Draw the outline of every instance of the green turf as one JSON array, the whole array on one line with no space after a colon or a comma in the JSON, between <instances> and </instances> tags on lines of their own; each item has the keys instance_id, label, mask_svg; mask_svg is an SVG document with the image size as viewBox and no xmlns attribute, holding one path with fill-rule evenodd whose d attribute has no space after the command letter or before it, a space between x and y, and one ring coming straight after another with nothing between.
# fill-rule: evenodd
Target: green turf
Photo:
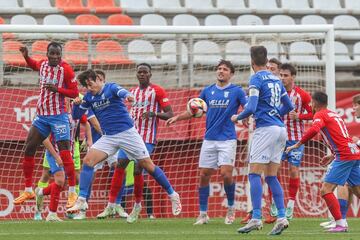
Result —
<instances>
[{"instance_id":1,"label":"green turf","mask_svg":"<svg viewBox=\"0 0 360 240\"><path fill-rule=\"evenodd\" d=\"M238 234L236 230L240 226L238 222L233 225L225 225L222 219L211 219L210 224L198 226L193 226L194 219L162 219L150 220L140 219L136 224L127 224L125 220L117 219L109 220L97 220L57 222L53 223L29 221L0 221L0 239L8 240L17 239L39 239L53 240L57 239L62 240L66 239L79 240L105 239L148 240L152 239L161 240L173 240L182 239L186 240L195 239L202 239L206 240L215 239L222 239L226 240L235 239L294 239L339 240L360 239L360 219L349 219L350 231L347 233L330 234L325 232L319 227L319 223L325 219L295 219L290 223L290 227L280 236L266 236L271 229L272 225L265 225L263 230L259 231L255 231L248 234Z\"/></svg>"}]
</instances>

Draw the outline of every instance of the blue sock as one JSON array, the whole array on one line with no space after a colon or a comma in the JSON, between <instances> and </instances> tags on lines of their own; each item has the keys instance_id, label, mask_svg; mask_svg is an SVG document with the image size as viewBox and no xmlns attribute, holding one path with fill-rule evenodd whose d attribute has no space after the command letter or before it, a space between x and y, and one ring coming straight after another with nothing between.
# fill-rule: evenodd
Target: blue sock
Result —
<instances>
[{"instance_id":1,"label":"blue sock","mask_svg":"<svg viewBox=\"0 0 360 240\"><path fill-rule=\"evenodd\" d=\"M155 169L153 173L151 174L157 182L159 184L165 189L168 194L169 195L173 193L174 193L174 189L172 187L163 171L157 166L155 166Z\"/></svg>"},{"instance_id":2,"label":"blue sock","mask_svg":"<svg viewBox=\"0 0 360 240\"><path fill-rule=\"evenodd\" d=\"M210 189L209 185L204 187L199 187L198 192L199 190L199 199L200 211L205 212L208 210L208 199L210 191Z\"/></svg>"},{"instance_id":3,"label":"blue sock","mask_svg":"<svg viewBox=\"0 0 360 240\"><path fill-rule=\"evenodd\" d=\"M228 202L228 206L231 207L234 205L235 191L235 183L233 183L229 185L224 185L224 189L226 193Z\"/></svg>"},{"instance_id":4,"label":"blue sock","mask_svg":"<svg viewBox=\"0 0 360 240\"><path fill-rule=\"evenodd\" d=\"M279 181L278 180L277 176L269 176L265 177L265 179L266 182L269 186L271 190L273 195L273 199L278 210L278 218L284 218L285 216L285 212L284 197L283 190Z\"/></svg>"},{"instance_id":5,"label":"blue sock","mask_svg":"<svg viewBox=\"0 0 360 240\"><path fill-rule=\"evenodd\" d=\"M121 204L122 196L124 195L126 182L126 177L123 181L122 187L121 188L117 196L116 200L116 204Z\"/></svg>"},{"instance_id":6,"label":"blue sock","mask_svg":"<svg viewBox=\"0 0 360 240\"><path fill-rule=\"evenodd\" d=\"M258 174L250 173L249 176L250 188L251 198L253 209L252 219L261 219L261 214L262 216L261 209L262 198L262 194L263 188L262 190L261 176Z\"/></svg>"},{"instance_id":7,"label":"blue sock","mask_svg":"<svg viewBox=\"0 0 360 240\"><path fill-rule=\"evenodd\" d=\"M340 205L340 209L342 217L342 219L346 219L346 217L348 209L348 201L344 199L338 199L339 205Z\"/></svg>"},{"instance_id":8,"label":"blue sock","mask_svg":"<svg viewBox=\"0 0 360 240\"><path fill-rule=\"evenodd\" d=\"M86 200L88 203L91 196L92 187L92 183L91 183L88 189L87 198L86 196Z\"/></svg>"},{"instance_id":9,"label":"blue sock","mask_svg":"<svg viewBox=\"0 0 360 240\"><path fill-rule=\"evenodd\" d=\"M92 182L94 172L94 168L89 166L85 164L84 163L80 174L80 189L79 196L85 198L85 200L88 196L89 189Z\"/></svg>"}]
</instances>

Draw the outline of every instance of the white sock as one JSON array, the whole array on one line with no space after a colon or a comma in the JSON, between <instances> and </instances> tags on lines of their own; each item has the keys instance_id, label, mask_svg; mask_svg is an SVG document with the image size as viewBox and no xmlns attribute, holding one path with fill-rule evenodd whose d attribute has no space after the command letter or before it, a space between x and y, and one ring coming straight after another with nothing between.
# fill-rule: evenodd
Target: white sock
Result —
<instances>
[{"instance_id":1,"label":"white sock","mask_svg":"<svg viewBox=\"0 0 360 240\"><path fill-rule=\"evenodd\" d=\"M108 202L108 207L112 207L111 208L115 207L116 204L114 203Z\"/></svg>"},{"instance_id":2,"label":"white sock","mask_svg":"<svg viewBox=\"0 0 360 240\"><path fill-rule=\"evenodd\" d=\"M200 215L207 215L207 211L200 211Z\"/></svg>"},{"instance_id":3,"label":"white sock","mask_svg":"<svg viewBox=\"0 0 360 240\"><path fill-rule=\"evenodd\" d=\"M134 206L137 207L141 207L142 206L141 203L135 203Z\"/></svg>"},{"instance_id":4,"label":"white sock","mask_svg":"<svg viewBox=\"0 0 360 240\"><path fill-rule=\"evenodd\" d=\"M294 205L295 201L293 200L289 200L287 204L287 208L294 208Z\"/></svg>"},{"instance_id":5,"label":"white sock","mask_svg":"<svg viewBox=\"0 0 360 240\"><path fill-rule=\"evenodd\" d=\"M69 186L68 192L71 193L75 193L76 191L75 190L75 186Z\"/></svg>"},{"instance_id":6,"label":"white sock","mask_svg":"<svg viewBox=\"0 0 360 240\"><path fill-rule=\"evenodd\" d=\"M171 199L172 198L178 195L175 191L173 193L168 195Z\"/></svg>"},{"instance_id":7,"label":"white sock","mask_svg":"<svg viewBox=\"0 0 360 240\"><path fill-rule=\"evenodd\" d=\"M38 192L38 195L43 196L43 188L40 188Z\"/></svg>"},{"instance_id":8,"label":"white sock","mask_svg":"<svg viewBox=\"0 0 360 240\"><path fill-rule=\"evenodd\" d=\"M346 226L346 219L338 219L340 220L336 220L336 225L338 225L344 227Z\"/></svg>"},{"instance_id":9,"label":"white sock","mask_svg":"<svg viewBox=\"0 0 360 240\"><path fill-rule=\"evenodd\" d=\"M78 199L79 201L84 202L86 201L86 198L79 196Z\"/></svg>"},{"instance_id":10,"label":"white sock","mask_svg":"<svg viewBox=\"0 0 360 240\"><path fill-rule=\"evenodd\" d=\"M56 214L56 212L53 212L49 210L49 215L52 214Z\"/></svg>"},{"instance_id":11,"label":"white sock","mask_svg":"<svg viewBox=\"0 0 360 240\"><path fill-rule=\"evenodd\" d=\"M33 191L32 187L25 187L25 192L27 192L32 193Z\"/></svg>"}]
</instances>

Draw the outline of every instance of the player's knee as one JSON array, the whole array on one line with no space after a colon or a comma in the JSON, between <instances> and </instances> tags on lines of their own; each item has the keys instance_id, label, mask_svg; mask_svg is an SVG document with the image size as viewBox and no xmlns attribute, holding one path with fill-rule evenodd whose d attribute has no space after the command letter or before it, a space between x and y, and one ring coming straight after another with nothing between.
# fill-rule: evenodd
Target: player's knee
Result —
<instances>
[{"instance_id":1,"label":"player's knee","mask_svg":"<svg viewBox=\"0 0 360 240\"><path fill-rule=\"evenodd\" d=\"M124 159L118 159L117 168L121 168L125 169L127 167L128 163L128 161Z\"/></svg>"},{"instance_id":2,"label":"player's knee","mask_svg":"<svg viewBox=\"0 0 360 240\"><path fill-rule=\"evenodd\" d=\"M325 184L327 183L323 184L320 191L322 196L324 196L326 194L333 192L333 188L327 184Z\"/></svg>"}]
</instances>

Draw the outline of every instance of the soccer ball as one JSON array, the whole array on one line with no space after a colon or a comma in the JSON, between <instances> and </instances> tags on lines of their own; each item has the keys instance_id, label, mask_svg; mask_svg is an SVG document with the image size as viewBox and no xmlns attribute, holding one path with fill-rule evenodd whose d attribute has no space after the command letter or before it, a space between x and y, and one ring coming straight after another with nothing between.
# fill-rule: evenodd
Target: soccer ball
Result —
<instances>
[{"instance_id":1,"label":"soccer ball","mask_svg":"<svg viewBox=\"0 0 360 240\"><path fill-rule=\"evenodd\" d=\"M199 98L193 98L189 100L187 104L187 112L191 114L192 116L196 118L200 118L205 112L206 114L207 109L207 105L205 101L203 99Z\"/></svg>"}]
</instances>

